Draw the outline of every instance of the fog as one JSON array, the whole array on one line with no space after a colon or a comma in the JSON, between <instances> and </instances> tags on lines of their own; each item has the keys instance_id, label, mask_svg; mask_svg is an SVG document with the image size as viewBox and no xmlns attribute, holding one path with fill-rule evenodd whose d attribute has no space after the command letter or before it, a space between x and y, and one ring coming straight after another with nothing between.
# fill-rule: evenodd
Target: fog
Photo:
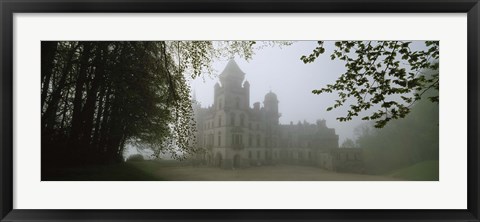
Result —
<instances>
[{"instance_id":1,"label":"fog","mask_svg":"<svg viewBox=\"0 0 480 222\"><path fill-rule=\"evenodd\" d=\"M363 43L354 48L364 53L351 52L349 56L366 56L370 61L358 63L370 70L373 65L381 69L373 76L356 78L351 80L391 83L410 88L423 95L420 101L404 99L410 113L391 109L392 120L382 128L371 128L372 123L359 119L379 109L378 104L356 110L368 109L349 122L338 122L337 118L346 116L352 101L347 101L337 109L326 111L338 98L336 87L331 94L314 95L311 91L324 88L338 80L339 76L346 72L344 60L331 60L330 54L335 52L334 42L324 42L325 52L312 63L305 64L300 58L311 53L318 46L316 41L299 41L291 45L279 44L256 50L249 61L235 57L236 62L230 61L229 53L234 52L250 57L251 42L235 42L226 53L204 52L211 46L211 42L186 42L172 50L167 42L102 42L90 41L70 42L42 41L42 87L41 91L42 139L42 180L209 180L213 181L234 180L411 180L438 181L439 158L438 127L438 68L439 42L417 41L411 44L397 41L365 48ZM179 62L198 57L199 50L202 62L211 63L214 72L207 72L194 80L186 80L187 72L178 72L172 76L171 67L184 67ZM215 83L228 62L229 69L222 78L224 89L218 88L216 109L191 109L190 93L204 108L213 105ZM241 103L239 97L230 97L230 94L244 95L249 90L249 108L269 95L264 109L257 108L245 113L245 103ZM399 100L397 92L410 92L393 87L380 94L370 95L377 101ZM194 124L189 111L194 111L198 121L196 131L188 129ZM338 43L337 47L349 49L355 44L347 41ZM239 87L244 72L250 86ZM376 63L377 58L389 63L385 67ZM418 82L430 83L423 91ZM359 70L358 66L353 62L349 68ZM234 98L237 102L225 102L225 98ZM400 55L393 53L398 44ZM279 122L285 126L277 127L279 111ZM176 55L179 66L172 60ZM352 82L341 81L348 87ZM212 55L213 61L203 55ZM296 124L305 121L313 124ZM408 72L410 80L404 80Z\"/></svg>"}]
</instances>

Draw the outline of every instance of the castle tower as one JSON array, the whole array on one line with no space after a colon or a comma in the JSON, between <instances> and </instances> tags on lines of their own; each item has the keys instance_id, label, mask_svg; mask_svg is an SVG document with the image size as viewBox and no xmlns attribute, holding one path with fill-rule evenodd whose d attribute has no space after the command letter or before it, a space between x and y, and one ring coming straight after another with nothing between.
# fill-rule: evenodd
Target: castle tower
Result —
<instances>
[{"instance_id":1,"label":"castle tower","mask_svg":"<svg viewBox=\"0 0 480 222\"><path fill-rule=\"evenodd\" d=\"M231 58L222 72L219 77L222 85L228 88L233 89L237 88L237 89L242 87L242 83L244 79L245 75L245 74L239 67L235 60L232 59Z\"/></svg>"},{"instance_id":2,"label":"castle tower","mask_svg":"<svg viewBox=\"0 0 480 222\"><path fill-rule=\"evenodd\" d=\"M235 60L231 59L219 76L220 82L215 85L214 99L215 113L213 117L214 121L218 122L217 127L214 133L218 139L220 145L216 147L213 151L222 155L223 159L222 167L229 168L231 167L236 168L241 167L244 163L245 157L244 150L247 139L247 135L249 119L249 94L250 86L247 80L244 83L245 73L239 67Z\"/></svg>"},{"instance_id":3,"label":"castle tower","mask_svg":"<svg viewBox=\"0 0 480 222\"><path fill-rule=\"evenodd\" d=\"M247 110L249 107L249 95L250 85L247 80L244 83L245 74L239 67L235 60L231 59L229 61L219 77L221 86L217 83L215 86L215 102L218 107L223 107L227 110Z\"/></svg>"},{"instance_id":4,"label":"castle tower","mask_svg":"<svg viewBox=\"0 0 480 222\"><path fill-rule=\"evenodd\" d=\"M271 163L273 159L272 154L277 146L276 142L278 139L278 125L280 116L278 112L278 104L279 102L276 94L270 91L270 92L266 94L264 99L265 119L265 146L267 150L265 159L267 163Z\"/></svg>"},{"instance_id":5,"label":"castle tower","mask_svg":"<svg viewBox=\"0 0 480 222\"><path fill-rule=\"evenodd\" d=\"M267 117L267 124L269 124L278 125L280 116L278 110L278 104L279 102L276 94L270 91L270 92L265 95L264 101L264 105Z\"/></svg>"}]
</instances>

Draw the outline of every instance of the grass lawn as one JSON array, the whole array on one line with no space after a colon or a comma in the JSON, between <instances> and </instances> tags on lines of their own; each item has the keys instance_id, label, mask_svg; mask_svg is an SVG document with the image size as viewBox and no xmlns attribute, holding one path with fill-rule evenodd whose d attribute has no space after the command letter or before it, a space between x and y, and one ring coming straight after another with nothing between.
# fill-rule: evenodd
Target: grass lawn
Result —
<instances>
[{"instance_id":1,"label":"grass lawn","mask_svg":"<svg viewBox=\"0 0 480 222\"><path fill-rule=\"evenodd\" d=\"M158 169L156 173L159 177L174 181L386 181L399 180L396 178L385 176L345 173L340 173L310 166L288 165L272 165L268 166L259 166L240 169L222 169L213 167L201 166L189 166L167 167Z\"/></svg>"},{"instance_id":2,"label":"grass lawn","mask_svg":"<svg viewBox=\"0 0 480 222\"><path fill-rule=\"evenodd\" d=\"M274 166L262 166L239 169L223 169L205 166L194 166L181 162L180 161L133 161L121 164L97 166L91 166L79 168L51 169L47 171L43 180L52 181L162 181L166 180L171 181L381 181L400 180L394 177L346 173L339 173L322 169L317 167L305 166L278 165Z\"/></svg>"},{"instance_id":3,"label":"grass lawn","mask_svg":"<svg viewBox=\"0 0 480 222\"><path fill-rule=\"evenodd\" d=\"M406 180L419 181L438 181L439 179L439 162L438 160L434 161L433 160L431 161L427 161L421 162L405 168L389 173L388 176L391 176L397 178Z\"/></svg>"}]
</instances>

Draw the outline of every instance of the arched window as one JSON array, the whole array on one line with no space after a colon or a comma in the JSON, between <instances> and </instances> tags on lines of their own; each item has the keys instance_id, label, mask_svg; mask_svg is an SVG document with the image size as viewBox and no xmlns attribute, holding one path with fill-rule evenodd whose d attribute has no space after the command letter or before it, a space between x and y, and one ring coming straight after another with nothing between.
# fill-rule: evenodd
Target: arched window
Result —
<instances>
[{"instance_id":1,"label":"arched window","mask_svg":"<svg viewBox=\"0 0 480 222\"><path fill-rule=\"evenodd\" d=\"M221 125L221 116L218 116L218 127L222 126Z\"/></svg>"}]
</instances>

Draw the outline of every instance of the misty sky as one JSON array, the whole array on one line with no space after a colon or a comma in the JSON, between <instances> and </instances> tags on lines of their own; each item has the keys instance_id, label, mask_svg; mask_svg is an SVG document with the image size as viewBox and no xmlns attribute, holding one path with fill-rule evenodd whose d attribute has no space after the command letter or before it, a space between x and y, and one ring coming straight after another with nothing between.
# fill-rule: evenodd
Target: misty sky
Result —
<instances>
[{"instance_id":1,"label":"misty sky","mask_svg":"<svg viewBox=\"0 0 480 222\"><path fill-rule=\"evenodd\" d=\"M279 102L280 124L290 124L291 120L295 125L298 121L314 123L319 119L326 119L328 127L336 129L336 133L340 136L340 145L347 138L355 138L354 129L364 121L360 120L361 116L347 122L338 122L335 117L344 116L347 111L347 107L341 107L328 112L326 108L332 105L337 97L336 93L315 95L310 92L314 89L319 89L334 82L345 70L344 61L330 60L330 53L334 50L333 42L325 42L326 52L311 64L304 64L300 59L301 55L309 55L317 45L317 41L299 41L290 46L277 46L264 48L257 51L251 60L247 61L237 56L235 59L240 68L246 73L245 77L250 83L250 106L252 107L254 102L263 102L265 94L271 91L277 94ZM227 57L214 62L213 67L215 71L215 76L194 79L191 83L192 89L196 94L197 100L205 107L213 104L213 88L218 79L218 75L223 69L228 61ZM415 49L423 46L423 42L416 42L411 45Z\"/></svg>"}]
</instances>

